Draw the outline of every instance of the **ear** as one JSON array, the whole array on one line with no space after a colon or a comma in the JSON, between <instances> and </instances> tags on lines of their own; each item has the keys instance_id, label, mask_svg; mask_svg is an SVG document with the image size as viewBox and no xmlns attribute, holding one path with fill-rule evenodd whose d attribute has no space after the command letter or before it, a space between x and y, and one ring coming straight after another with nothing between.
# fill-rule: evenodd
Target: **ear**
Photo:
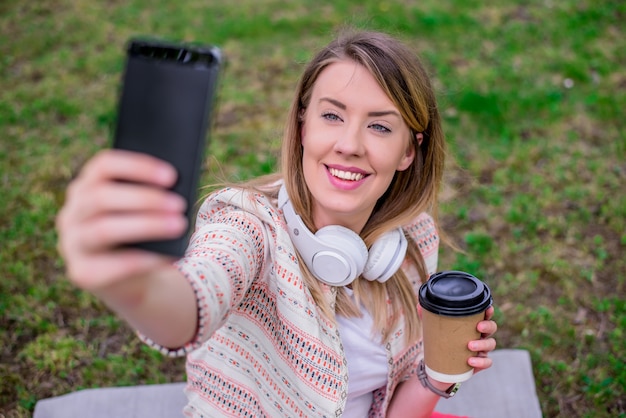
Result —
<instances>
[{"instance_id":1,"label":"ear","mask_svg":"<svg viewBox=\"0 0 626 418\"><path fill-rule=\"evenodd\" d=\"M413 162L416 153L415 149L416 149L414 145L412 140L408 145L404 155L402 156L400 161L397 167L397 171L403 171L407 169Z\"/></svg>"},{"instance_id":2,"label":"ear","mask_svg":"<svg viewBox=\"0 0 626 418\"><path fill-rule=\"evenodd\" d=\"M407 169L413 162L415 157L416 151L411 139L409 143L405 154L402 158L397 168L397 171L403 171ZM423 139L423 133L415 133L415 138L417 141L418 147L421 146Z\"/></svg>"}]
</instances>

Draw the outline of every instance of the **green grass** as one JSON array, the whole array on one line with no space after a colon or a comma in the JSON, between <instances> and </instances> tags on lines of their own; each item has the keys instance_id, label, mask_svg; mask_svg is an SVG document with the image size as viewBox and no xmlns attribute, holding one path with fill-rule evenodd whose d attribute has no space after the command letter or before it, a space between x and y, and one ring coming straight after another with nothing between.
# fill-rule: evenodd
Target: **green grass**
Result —
<instances>
[{"instance_id":1,"label":"green grass","mask_svg":"<svg viewBox=\"0 0 626 418\"><path fill-rule=\"evenodd\" d=\"M89 156L109 144L126 39L135 35L156 35L169 39L214 43L222 47L228 59L219 94L219 106L203 182L210 182L219 174L238 180L271 171L275 166L284 116L303 63L343 25L385 30L404 38L419 50L435 80L446 131L456 163L450 165L442 198L442 225L465 253L442 250L440 269L465 269L483 278L494 290L499 347L518 347L530 350L542 409L546 417L626 417L626 395L626 250L626 72L625 3L617 0L503 1L466 2L461 0L389 1L312 1L244 0L234 3L214 1L99 2L91 0L34 2L3 1L0 6L0 243L0 416L29 417L37 400L81 388L175 381L184 379L183 360L168 360L139 343L131 331L90 296L73 288L66 280L55 246L54 217L63 201L66 184Z\"/></svg>"}]
</instances>

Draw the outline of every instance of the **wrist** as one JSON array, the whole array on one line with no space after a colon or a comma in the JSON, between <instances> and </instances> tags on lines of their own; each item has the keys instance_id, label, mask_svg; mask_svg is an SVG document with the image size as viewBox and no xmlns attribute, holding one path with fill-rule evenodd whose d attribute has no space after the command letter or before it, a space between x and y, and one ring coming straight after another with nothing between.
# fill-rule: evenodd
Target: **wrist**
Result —
<instances>
[{"instance_id":1,"label":"wrist","mask_svg":"<svg viewBox=\"0 0 626 418\"><path fill-rule=\"evenodd\" d=\"M425 368L424 361L420 359L417 369L417 376L420 381L424 387L428 389L434 393L446 399L454 396L460 387L460 383L455 383L453 384L441 382L430 378L426 373Z\"/></svg>"},{"instance_id":2,"label":"wrist","mask_svg":"<svg viewBox=\"0 0 626 418\"><path fill-rule=\"evenodd\" d=\"M122 280L93 291L92 293L105 303L108 307L119 313L135 310L143 304L147 296L147 292L150 288L147 284L148 279L145 277L133 277L135 278Z\"/></svg>"},{"instance_id":3,"label":"wrist","mask_svg":"<svg viewBox=\"0 0 626 418\"><path fill-rule=\"evenodd\" d=\"M179 272L169 263L161 265L158 269L132 277L125 278L101 288L93 292L95 296L102 300L107 306L119 314L125 316L143 308L146 304L151 302L155 298L163 297L163 293L170 292L171 286L176 281L172 278Z\"/></svg>"},{"instance_id":4,"label":"wrist","mask_svg":"<svg viewBox=\"0 0 626 418\"><path fill-rule=\"evenodd\" d=\"M426 374L426 379L428 379L431 385L432 386L439 390L444 391L444 392L449 389L451 385L454 385L452 383L448 383L439 381L435 379L434 379Z\"/></svg>"}]
</instances>

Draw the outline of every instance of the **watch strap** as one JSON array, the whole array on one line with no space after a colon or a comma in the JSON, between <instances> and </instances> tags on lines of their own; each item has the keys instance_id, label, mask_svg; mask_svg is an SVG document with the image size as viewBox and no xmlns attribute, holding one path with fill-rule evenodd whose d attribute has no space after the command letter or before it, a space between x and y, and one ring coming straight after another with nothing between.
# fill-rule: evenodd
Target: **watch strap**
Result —
<instances>
[{"instance_id":1,"label":"watch strap","mask_svg":"<svg viewBox=\"0 0 626 418\"><path fill-rule=\"evenodd\" d=\"M417 369L417 376L420 381L422 385L430 390L434 393L446 399L453 397L458 391L462 383L455 383L451 385L448 389L444 391L437 388L430 382L426 373L425 366L423 359L419 363Z\"/></svg>"}]
</instances>

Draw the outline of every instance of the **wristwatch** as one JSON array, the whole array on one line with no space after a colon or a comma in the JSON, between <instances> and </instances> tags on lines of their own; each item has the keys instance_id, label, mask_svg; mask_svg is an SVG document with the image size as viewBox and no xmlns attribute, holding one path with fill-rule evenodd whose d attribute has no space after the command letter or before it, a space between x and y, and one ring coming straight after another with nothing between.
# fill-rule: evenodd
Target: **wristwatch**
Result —
<instances>
[{"instance_id":1,"label":"wristwatch","mask_svg":"<svg viewBox=\"0 0 626 418\"><path fill-rule=\"evenodd\" d=\"M455 383L450 386L447 390L443 391L437 388L430 382L426 373L424 362L425 361L421 360L420 361L417 368L417 378L421 381L422 385L430 390L434 393L446 399L453 397L458 391L462 383Z\"/></svg>"}]
</instances>

